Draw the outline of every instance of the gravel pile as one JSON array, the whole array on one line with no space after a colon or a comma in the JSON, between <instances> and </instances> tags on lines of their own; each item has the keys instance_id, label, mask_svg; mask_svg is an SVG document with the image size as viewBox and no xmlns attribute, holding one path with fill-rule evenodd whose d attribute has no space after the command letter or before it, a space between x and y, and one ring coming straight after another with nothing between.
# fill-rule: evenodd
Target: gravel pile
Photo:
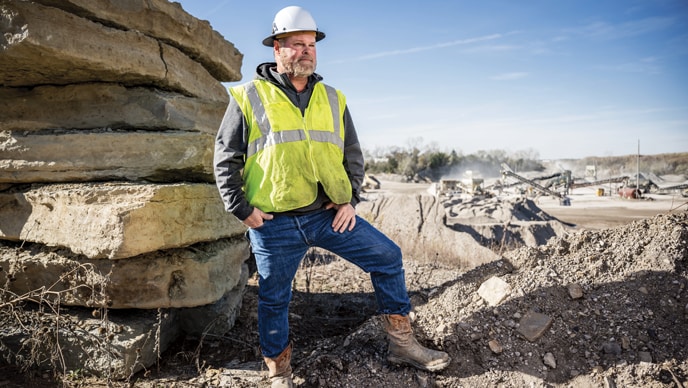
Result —
<instances>
[{"instance_id":1,"label":"gravel pile","mask_svg":"<svg viewBox=\"0 0 688 388\"><path fill-rule=\"evenodd\" d=\"M452 355L453 361L448 369L439 374L430 374L388 365L384 360L385 346L377 320L371 318L343 340L334 337L322 341L310 355L300 361L297 373L305 377L305 386L438 386L442 387L473 386L607 386L634 386L657 387L684 386L688 372L688 271L688 213L682 212L634 222L625 226L606 230L576 232L537 248L526 247L509 252L500 260L484 265L457 277L434 282L426 277L425 286L412 288L418 334L426 344L441 347ZM507 292L496 305L492 305L479 293L480 285L494 277L506 285ZM409 263L410 277L421 276L423 272Z\"/></svg>"},{"instance_id":2,"label":"gravel pile","mask_svg":"<svg viewBox=\"0 0 688 388\"><path fill-rule=\"evenodd\" d=\"M641 220L612 229L571 231L538 246L526 246L502 253L499 259L465 272L450 264L405 258L407 282L413 303L416 334L422 343L445 350L453 357L449 368L437 374L389 364L385 359L387 344L375 313L375 301L368 276L341 259L316 251L309 253L295 280L290 322L294 344L293 368L297 387L607 387L686 387L688 369L688 212L683 211ZM159 368L131 378L137 387L255 387L268 382L258 347L256 312L257 288L255 276L250 281L236 325L227 336L184 339L163 355ZM131 386L125 383L85 378L75 380L73 386Z\"/></svg>"}]
</instances>

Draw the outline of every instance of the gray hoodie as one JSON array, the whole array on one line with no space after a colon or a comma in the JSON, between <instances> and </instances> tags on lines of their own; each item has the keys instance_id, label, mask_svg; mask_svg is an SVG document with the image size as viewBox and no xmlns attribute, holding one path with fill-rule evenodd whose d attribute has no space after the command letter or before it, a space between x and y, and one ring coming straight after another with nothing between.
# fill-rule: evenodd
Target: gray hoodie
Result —
<instances>
[{"instance_id":1,"label":"gray hoodie","mask_svg":"<svg viewBox=\"0 0 688 388\"><path fill-rule=\"evenodd\" d=\"M216 137L214 159L214 172L217 186L226 209L242 221L252 213L253 207L247 201L244 194L242 173L244 165L248 141L248 125L236 101L230 96L229 103ZM343 164L352 186L352 198L351 203L354 207L360 200L360 191L364 176L364 160L354 125L347 106L344 112L345 137L344 142L344 159ZM315 73L309 77L307 87L301 92L297 92L287 76L276 72L276 63L261 63L256 70L256 79L267 80L279 87L303 113L308 105L314 85L322 80L321 76ZM319 211L330 201L319 184L317 198L313 203L305 207L280 214L293 215Z\"/></svg>"}]
</instances>

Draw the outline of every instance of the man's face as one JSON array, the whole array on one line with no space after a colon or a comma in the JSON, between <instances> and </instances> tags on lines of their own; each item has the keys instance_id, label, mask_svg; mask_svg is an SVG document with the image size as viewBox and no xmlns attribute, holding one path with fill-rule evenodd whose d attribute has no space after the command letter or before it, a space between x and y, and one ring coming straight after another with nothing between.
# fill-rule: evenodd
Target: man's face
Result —
<instances>
[{"instance_id":1,"label":"man's face","mask_svg":"<svg viewBox=\"0 0 688 388\"><path fill-rule=\"evenodd\" d=\"M278 71L289 74L294 77L301 77L305 78L314 73L316 66L316 45L315 34L307 32L289 36L279 40L275 46L277 51Z\"/></svg>"}]
</instances>

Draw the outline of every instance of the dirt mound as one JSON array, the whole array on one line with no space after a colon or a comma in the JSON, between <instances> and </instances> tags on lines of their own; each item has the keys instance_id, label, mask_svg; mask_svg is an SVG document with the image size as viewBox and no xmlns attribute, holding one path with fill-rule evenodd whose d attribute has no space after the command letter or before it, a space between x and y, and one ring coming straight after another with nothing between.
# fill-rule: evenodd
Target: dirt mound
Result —
<instances>
[{"instance_id":1,"label":"dirt mound","mask_svg":"<svg viewBox=\"0 0 688 388\"><path fill-rule=\"evenodd\" d=\"M496 197L486 198L474 197L466 199L459 197L453 197L442 203L449 213L449 219L468 224L502 224L514 222L539 222L554 221L557 219L551 216L538 207L532 200L523 197L503 198Z\"/></svg>"},{"instance_id":2,"label":"dirt mound","mask_svg":"<svg viewBox=\"0 0 688 388\"><path fill-rule=\"evenodd\" d=\"M295 349L293 363L297 387L459 387L463 386L544 387L636 386L655 387L684 386L688 372L688 212L683 211L641 220L614 229L572 231L538 246L527 246L504 253L499 259L466 271L442 262L405 258L407 283L415 310L415 328L420 342L447 351L453 359L448 369L435 374L389 364L385 359L387 345L375 311L375 301L368 275L342 260L319 251L310 252L296 276L290 321ZM267 382L258 347L256 312L257 288L254 278L249 284L240 315L233 330L224 337L185 338L164 354L159 368L133 377L137 387L180 386L254 387ZM507 284L510 291L495 307L484 300L478 290L486 280L497 277ZM531 325L527 318L536 313L549 320L536 337L527 337L522 329ZM80 383L106 387L103 381L80 379ZM522 214L540 214L525 202Z\"/></svg>"},{"instance_id":3,"label":"dirt mound","mask_svg":"<svg viewBox=\"0 0 688 388\"><path fill-rule=\"evenodd\" d=\"M464 199L456 197L443 200L435 196L418 194L414 195L384 195L368 195L368 200L360 203L357 208L357 212L397 242L406 256L418 261L438 261L465 270L490 262L498 258L498 253L502 250L524 245L535 246L546 243L549 239L566 233L566 225L543 211L531 200L523 198L503 199L497 197Z\"/></svg>"},{"instance_id":4,"label":"dirt mound","mask_svg":"<svg viewBox=\"0 0 688 388\"><path fill-rule=\"evenodd\" d=\"M542 210L530 199L521 197L501 198L496 197L486 198L475 197L467 199L459 197L453 197L443 203L447 212L446 225L454 230L472 235L479 244L493 248L498 247L500 252L506 247L537 246L544 244L552 238L566 234L566 225Z\"/></svg>"},{"instance_id":5,"label":"dirt mound","mask_svg":"<svg viewBox=\"0 0 688 388\"><path fill-rule=\"evenodd\" d=\"M454 361L446 371L436 375L390 366L384 362L385 345L378 324L372 318L343 340L328 339L310 356L301 362L298 370L308 383L320 386L372 385L387 386L524 386L536 382L570 386L600 386L614 383L620 386L663 386L674 381L684 381L688 371L687 279L688 247L688 214L684 212L635 222L624 227L600 231L575 233L538 248L525 247L508 253L504 259L477 268L437 287L432 285L414 291L417 317L416 326L425 342L441 347L452 355ZM497 307L488 306L477 293L480 284L494 275L509 283L512 293ZM531 342L518 333L519 324L529 310L551 317L552 324L542 337ZM579 285L583 296L574 300L569 289L571 285Z\"/></svg>"}]
</instances>

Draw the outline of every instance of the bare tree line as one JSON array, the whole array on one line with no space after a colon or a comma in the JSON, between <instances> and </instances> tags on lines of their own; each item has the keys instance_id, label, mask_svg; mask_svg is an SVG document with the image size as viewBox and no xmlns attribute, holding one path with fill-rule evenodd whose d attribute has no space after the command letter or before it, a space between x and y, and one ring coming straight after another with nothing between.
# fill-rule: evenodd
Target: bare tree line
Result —
<instances>
[{"instance_id":1,"label":"bare tree line","mask_svg":"<svg viewBox=\"0 0 688 388\"><path fill-rule=\"evenodd\" d=\"M403 147L394 146L383 149L364 150L366 161L366 171L370 174L378 174L382 173L402 175L409 180L429 180L436 181L443 178L460 178L463 173L469 171L484 177L500 177L501 164L505 163L515 171L543 171L554 168L565 170L571 170L574 176L584 175L587 166L595 166L598 171L603 171L607 174L635 174L638 161L642 172L658 175L679 174L688 174L688 153L672 153L652 155L636 155L589 157L578 159L567 159L546 161L541 159L538 151L532 149L510 152L503 150L482 150L468 155L456 150L446 151L440 150L437 145L422 145L422 141L414 141Z\"/></svg>"}]
</instances>

